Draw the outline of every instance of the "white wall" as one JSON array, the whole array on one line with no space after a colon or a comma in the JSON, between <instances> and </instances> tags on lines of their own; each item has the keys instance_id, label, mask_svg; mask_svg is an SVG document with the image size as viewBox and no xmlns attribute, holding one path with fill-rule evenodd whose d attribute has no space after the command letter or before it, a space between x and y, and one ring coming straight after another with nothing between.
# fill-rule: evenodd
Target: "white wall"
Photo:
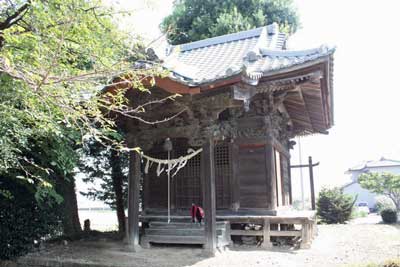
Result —
<instances>
[{"instance_id":1,"label":"white wall","mask_svg":"<svg viewBox=\"0 0 400 267\"><path fill-rule=\"evenodd\" d=\"M358 176L364 172L360 171L351 171L351 178L352 182L357 182L358 180Z\"/></svg>"},{"instance_id":2,"label":"white wall","mask_svg":"<svg viewBox=\"0 0 400 267\"><path fill-rule=\"evenodd\" d=\"M367 202L370 209L371 208L375 208L376 202L376 198L378 195L367 190L361 187L356 181L358 180L358 176L364 172L358 171L352 171L351 174L351 178L353 182L356 182L344 188L343 191L346 194L352 195L353 196L358 195L357 199L357 203L360 202ZM377 173L388 172L396 174L400 174L400 167L398 166L391 166L389 167L383 167L369 168L367 169L371 172Z\"/></svg>"},{"instance_id":3,"label":"white wall","mask_svg":"<svg viewBox=\"0 0 400 267\"><path fill-rule=\"evenodd\" d=\"M400 174L400 167L398 166L393 166L391 167L385 167L369 168L370 173L371 172L376 172L380 173L384 172L388 172L396 174Z\"/></svg>"},{"instance_id":4,"label":"white wall","mask_svg":"<svg viewBox=\"0 0 400 267\"><path fill-rule=\"evenodd\" d=\"M370 209L371 209L375 208L376 202L375 198L377 195L363 188L357 183L354 183L344 188L343 191L346 194L352 195L354 198L357 194L357 199L356 203L361 202L367 202Z\"/></svg>"}]
</instances>

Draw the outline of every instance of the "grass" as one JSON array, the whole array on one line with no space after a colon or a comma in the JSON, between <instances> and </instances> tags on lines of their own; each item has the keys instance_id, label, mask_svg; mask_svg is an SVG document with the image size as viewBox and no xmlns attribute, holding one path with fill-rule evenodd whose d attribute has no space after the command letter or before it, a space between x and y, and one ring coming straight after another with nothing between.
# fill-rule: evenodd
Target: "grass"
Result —
<instances>
[{"instance_id":1,"label":"grass","mask_svg":"<svg viewBox=\"0 0 400 267\"><path fill-rule=\"evenodd\" d=\"M368 216L368 213L364 211L353 210L351 216L352 219L359 218L363 218Z\"/></svg>"}]
</instances>

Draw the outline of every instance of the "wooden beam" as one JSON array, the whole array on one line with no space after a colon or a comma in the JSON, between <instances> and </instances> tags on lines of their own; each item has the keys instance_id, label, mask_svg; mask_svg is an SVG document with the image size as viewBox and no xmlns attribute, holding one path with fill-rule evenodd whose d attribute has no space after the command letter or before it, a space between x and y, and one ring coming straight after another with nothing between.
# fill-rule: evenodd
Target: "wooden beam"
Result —
<instances>
[{"instance_id":1,"label":"wooden beam","mask_svg":"<svg viewBox=\"0 0 400 267\"><path fill-rule=\"evenodd\" d=\"M215 178L214 149L214 143L211 137L205 142L201 156L201 176L203 196L203 203L205 214L205 237L206 241L204 245L204 248L207 254L211 255L215 255L217 243L216 228L216 201Z\"/></svg>"},{"instance_id":2,"label":"wooden beam","mask_svg":"<svg viewBox=\"0 0 400 267\"><path fill-rule=\"evenodd\" d=\"M231 230L231 235L236 236L263 236L263 230Z\"/></svg>"},{"instance_id":3,"label":"wooden beam","mask_svg":"<svg viewBox=\"0 0 400 267\"><path fill-rule=\"evenodd\" d=\"M290 168L302 168L309 167L309 164L305 164L301 165L291 165ZM318 166L320 163L318 162L313 164L312 163L312 167Z\"/></svg>"},{"instance_id":4,"label":"wooden beam","mask_svg":"<svg viewBox=\"0 0 400 267\"><path fill-rule=\"evenodd\" d=\"M140 156L137 152L131 151L130 154L129 166L128 185L128 242L129 246L132 251L136 251L140 249L139 240L139 197L140 177L141 173L140 169Z\"/></svg>"},{"instance_id":5,"label":"wooden beam","mask_svg":"<svg viewBox=\"0 0 400 267\"><path fill-rule=\"evenodd\" d=\"M157 86L168 92L172 93L187 94L196 94L200 93L200 88L198 87L191 87L179 82L173 80L168 77L160 78L162 77L154 77ZM150 81L147 82L150 84Z\"/></svg>"},{"instance_id":6,"label":"wooden beam","mask_svg":"<svg viewBox=\"0 0 400 267\"><path fill-rule=\"evenodd\" d=\"M282 231L271 231L270 234L272 236L277 236L281 237L288 236L301 236L301 231L296 230L290 231L284 231L280 230Z\"/></svg>"}]
</instances>

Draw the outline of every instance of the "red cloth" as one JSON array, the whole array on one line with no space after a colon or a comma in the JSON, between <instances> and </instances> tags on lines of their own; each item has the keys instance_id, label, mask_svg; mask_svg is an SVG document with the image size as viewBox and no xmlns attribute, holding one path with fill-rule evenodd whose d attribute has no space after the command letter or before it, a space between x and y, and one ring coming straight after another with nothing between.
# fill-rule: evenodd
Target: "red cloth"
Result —
<instances>
[{"instance_id":1,"label":"red cloth","mask_svg":"<svg viewBox=\"0 0 400 267\"><path fill-rule=\"evenodd\" d=\"M204 218L204 210L199 206L193 204L191 209L190 210L190 215L192 218L192 222L198 221L197 222L201 223L201 222Z\"/></svg>"},{"instance_id":2,"label":"red cloth","mask_svg":"<svg viewBox=\"0 0 400 267\"><path fill-rule=\"evenodd\" d=\"M190 211L192 220L194 222L196 215L197 210L197 206L196 205L192 205L191 209L191 213Z\"/></svg>"},{"instance_id":3,"label":"red cloth","mask_svg":"<svg viewBox=\"0 0 400 267\"><path fill-rule=\"evenodd\" d=\"M197 208L197 213L196 214L202 218L204 218L204 211L199 205Z\"/></svg>"},{"instance_id":4,"label":"red cloth","mask_svg":"<svg viewBox=\"0 0 400 267\"><path fill-rule=\"evenodd\" d=\"M192 222L195 222L196 219L199 223L204 217L204 211L201 207L196 205L192 205L190 213L191 214Z\"/></svg>"}]
</instances>

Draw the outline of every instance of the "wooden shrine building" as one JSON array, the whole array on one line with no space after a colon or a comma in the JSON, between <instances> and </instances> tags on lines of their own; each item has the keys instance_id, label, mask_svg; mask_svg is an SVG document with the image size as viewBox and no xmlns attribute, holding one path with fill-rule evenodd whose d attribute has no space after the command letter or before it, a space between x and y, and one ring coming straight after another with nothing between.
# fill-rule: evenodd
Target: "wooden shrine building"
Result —
<instances>
[{"instance_id":1,"label":"wooden shrine building","mask_svg":"<svg viewBox=\"0 0 400 267\"><path fill-rule=\"evenodd\" d=\"M163 121L166 117L171 119L155 124L144 123L133 118L125 118L122 123L127 133L130 147L140 146L146 156L156 159L176 159L190 154L189 150L199 152L189 159L184 166L174 173L179 166L171 170L169 181L164 165L151 162L133 152L131 156L129 188L128 230L130 243L135 246L139 244L138 220L156 225L155 221L166 221L169 209L172 222L189 220L189 210L193 202L202 206L206 212L203 243L212 253L217 245L218 220L229 224L244 218L259 220L266 218L272 220L291 205L292 198L290 174L290 150L294 142L290 140L298 135L318 133L326 134L328 129L333 125L333 98L332 81L334 49L323 46L313 49L297 51L286 49L286 35L280 32L276 23L268 26L171 47L162 65L171 72L168 77L158 78L149 95L131 90L127 92L133 107L156 100L163 99L175 93L182 95L174 100L167 100L160 104L146 106L146 111L141 118L147 121ZM172 147L167 151L164 144L167 138L171 139ZM143 187L143 196L140 208L139 193L141 183ZM150 66L152 62L139 62L138 67ZM270 236L264 230L264 239Z\"/></svg>"}]
</instances>

